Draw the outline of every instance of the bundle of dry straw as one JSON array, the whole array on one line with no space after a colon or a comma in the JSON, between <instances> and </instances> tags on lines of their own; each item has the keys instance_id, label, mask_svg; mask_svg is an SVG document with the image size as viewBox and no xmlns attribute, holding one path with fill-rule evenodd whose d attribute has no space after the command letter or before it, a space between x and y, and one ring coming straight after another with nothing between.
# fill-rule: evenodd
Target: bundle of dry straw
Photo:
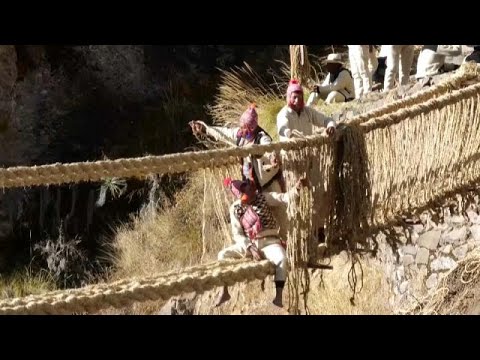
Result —
<instances>
[{"instance_id":1,"label":"bundle of dry straw","mask_svg":"<svg viewBox=\"0 0 480 360\"><path fill-rule=\"evenodd\" d=\"M307 81L311 78L311 66L308 57L307 47L304 45L290 45L290 71L291 79L297 79L301 85L306 85Z\"/></svg>"}]
</instances>

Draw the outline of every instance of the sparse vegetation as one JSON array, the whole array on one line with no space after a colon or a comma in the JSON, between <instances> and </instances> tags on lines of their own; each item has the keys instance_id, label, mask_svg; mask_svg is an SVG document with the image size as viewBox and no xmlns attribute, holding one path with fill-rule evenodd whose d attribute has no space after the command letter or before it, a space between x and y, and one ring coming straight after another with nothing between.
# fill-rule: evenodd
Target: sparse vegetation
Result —
<instances>
[{"instance_id":1,"label":"sparse vegetation","mask_svg":"<svg viewBox=\"0 0 480 360\"><path fill-rule=\"evenodd\" d=\"M316 286L312 286L309 296L310 303L309 305L310 311L314 314L350 315L374 314L378 315L393 314L389 301L390 292L385 275L385 273L381 266L373 259L364 257L361 261L363 270L363 287L359 293L355 295L355 307L351 304L350 300L352 293L347 280L350 267L350 262L345 261L340 258L336 258L332 263L334 270L325 272L322 281L317 281Z\"/></svg>"},{"instance_id":2,"label":"sparse vegetation","mask_svg":"<svg viewBox=\"0 0 480 360\"><path fill-rule=\"evenodd\" d=\"M127 188L127 184L126 180L117 178L112 178L104 181L101 186L99 191L99 195L96 204L97 207L101 207L105 204L107 193L110 193L113 198L117 198L121 196L125 192Z\"/></svg>"},{"instance_id":3,"label":"sparse vegetation","mask_svg":"<svg viewBox=\"0 0 480 360\"><path fill-rule=\"evenodd\" d=\"M246 62L243 67L238 67L229 71L221 70L221 80L215 100L215 105L207 107L216 124L231 125L237 125L239 117L247 108L249 104L256 103L260 112L264 105L273 103L282 98L282 90L279 84L274 88L269 87L265 82ZM263 117L259 116L260 120Z\"/></svg>"},{"instance_id":4,"label":"sparse vegetation","mask_svg":"<svg viewBox=\"0 0 480 360\"><path fill-rule=\"evenodd\" d=\"M41 268L46 268L50 277L58 287L63 288L83 286L95 280L95 273L99 266L96 262L89 261L87 254L80 246L81 240L76 238L72 239L67 239L63 230L63 223L59 228L59 233L57 239L47 239L35 245L34 250L36 254L33 259L36 264L47 264Z\"/></svg>"},{"instance_id":5,"label":"sparse vegetation","mask_svg":"<svg viewBox=\"0 0 480 360\"><path fill-rule=\"evenodd\" d=\"M201 234L202 212L201 204L203 192L202 178L192 178L183 190L177 194L173 202L165 198L161 200L159 208L151 208L139 215L132 218L132 223L121 225L117 230L117 235L113 246L115 255L116 276L120 277L145 275L186 266L200 262L202 251Z\"/></svg>"},{"instance_id":6,"label":"sparse vegetation","mask_svg":"<svg viewBox=\"0 0 480 360\"><path fill-rule=\"evenodd\" d=\"M55 281L51 275L46 271L34 271L29 267L8 275L0 275L0 299L5 299L19 297L44 293L55 289Z\"/></svg>"}]
</instances>

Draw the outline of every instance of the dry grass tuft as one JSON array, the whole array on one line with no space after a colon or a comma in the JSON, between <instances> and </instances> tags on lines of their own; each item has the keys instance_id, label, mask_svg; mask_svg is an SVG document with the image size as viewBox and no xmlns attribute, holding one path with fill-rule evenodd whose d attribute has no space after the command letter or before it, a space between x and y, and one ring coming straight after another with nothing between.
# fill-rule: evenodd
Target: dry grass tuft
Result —
<instances>
[{"instance_id":1,"label":"dry grass tuft","mask_svg":"<svg viewBox=\"0 0 480 360\"><path fill-rule=\"evenodd\" d=\"M55 282L51 275L46 271L34 272L29 268L24 271L20 271L7 276L0 275L0 299L6 299L26 296L31 295L41 294L55 289Z\"/></svg>"},{"instance_id":2,"label":"dry grass tuft","mask_svg":"<svg viewBox=\"0 0 480 360\"><path fill-rule=\"evenodd\" d=\"M198 263L200 259L202 247L201 240L201 232L202 207L197 205L202 202L203 188L202 179L192 179L182 191L177 193L174 203L164 202L159 210L150 210L132 218L132 223L120 225L114 243L114 262L117 270L115 277L121 278L126 277L150 275L154 273L176 269Z\"/></svg>"},{"instance_id":3,"label":"dry grass tuft","mask_svg":"<svg viewBox=\"0 0 480 360\"><path fill-rule=\"evenodd\" d=\"M314 285L311 286L311 291L309 295L309 307L312 314L339 315L362 315L373 314L377 315L392 314L393 310L389 302L390 292L384 269L373 259L365 258L361 260L363 272L363 289L355 296L354 307L350 302L352 294L348 281L348 274L351 265L350 261L346 259L346 256L339 256L332 259L333 271L325 271L323 275L323 279L318 275L314 277Z\"/></svg>"}]
</instances>

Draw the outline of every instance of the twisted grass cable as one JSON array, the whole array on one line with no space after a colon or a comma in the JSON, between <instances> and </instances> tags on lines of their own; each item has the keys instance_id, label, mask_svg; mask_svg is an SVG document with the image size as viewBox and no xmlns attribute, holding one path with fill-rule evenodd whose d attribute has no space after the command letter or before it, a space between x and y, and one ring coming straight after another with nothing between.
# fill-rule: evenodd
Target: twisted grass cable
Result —
<instances>
[{"instance_id":1,"label":"twisted grass cable","mask_svg":"<svg viewBox=\"0 0 480 360\"><path fill-rule=\"evenodd\" d=\"M169 274L163 274L142 279L123 280L109 284L92 285L83 288L52 292L39 295L33 295L21 298L0 301L0 314L56 314L93 313L101 309L112 307L121 308L137 302L165 299L185 293L192 292L202 293L219 286L230 286L236 283L246 281L261 280L275 272L275 266L267 260L259 262L247 261L229 261L204 265L186 269L182 272L173 272Z\"/></svg>"}]
</instances>

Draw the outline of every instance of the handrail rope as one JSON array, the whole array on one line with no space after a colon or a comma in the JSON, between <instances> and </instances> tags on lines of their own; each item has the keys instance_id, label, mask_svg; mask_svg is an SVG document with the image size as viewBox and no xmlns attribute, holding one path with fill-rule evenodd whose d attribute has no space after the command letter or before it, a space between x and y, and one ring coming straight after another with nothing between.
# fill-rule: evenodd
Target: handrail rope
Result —
<instances>
[{"instance_id":1,"label":"handrail rope","mask_svg":"<svg viewBox=\"0 0 480 360\"><path fill-rule=\"evenodd\" d=\"M127 306L137 302L165 299L184 293L193 292L201 293L219 286L231 286L238 282L260 280L275 273L275 266L269 261L265 260L260 262L246 261L227 261L220 264L209 264L186 269L182 272L169 275L162 274L145 279L124 280L110 284L92 285L82 288L59 291L0 301L0 314L53 314L90 313L110 307L119 308Z\"/></svg>"},{"instance_id":2,"label":"handrail rope","mask_svg":"<svg viewBox=\"0 0 480 360\"><path fill-rule=\"evenodd\" d=\"M326 143L330 140L326 134L322 133L308 136L304 138L294 138L289 141L248 147L240 147L163 155L100 161L63 164L58 163L31 167L23 166L0 169L0 187L4 188L33 186L38 185L57 185L66 183L86 181L99 181L106 178L118 177L127 178L131 177L144 178L151 174L179 173L204 168L214 168L236 163L239 157L262 155L267 152L286 150L296 150L309 146L314 146ZM460 98L478 92L478 86L474 85L428 101L429 105L421 104L408 108L416 103L459 86L465 80L477 79L478 69L464 66L458 75L430 89L402 100L384 106L376 110L358 116L346 122L347 125L359 125L367 132L377 128L386 127L407 117L430 111L436 106L453 103Z\"/></svg>"}]
</instances>

